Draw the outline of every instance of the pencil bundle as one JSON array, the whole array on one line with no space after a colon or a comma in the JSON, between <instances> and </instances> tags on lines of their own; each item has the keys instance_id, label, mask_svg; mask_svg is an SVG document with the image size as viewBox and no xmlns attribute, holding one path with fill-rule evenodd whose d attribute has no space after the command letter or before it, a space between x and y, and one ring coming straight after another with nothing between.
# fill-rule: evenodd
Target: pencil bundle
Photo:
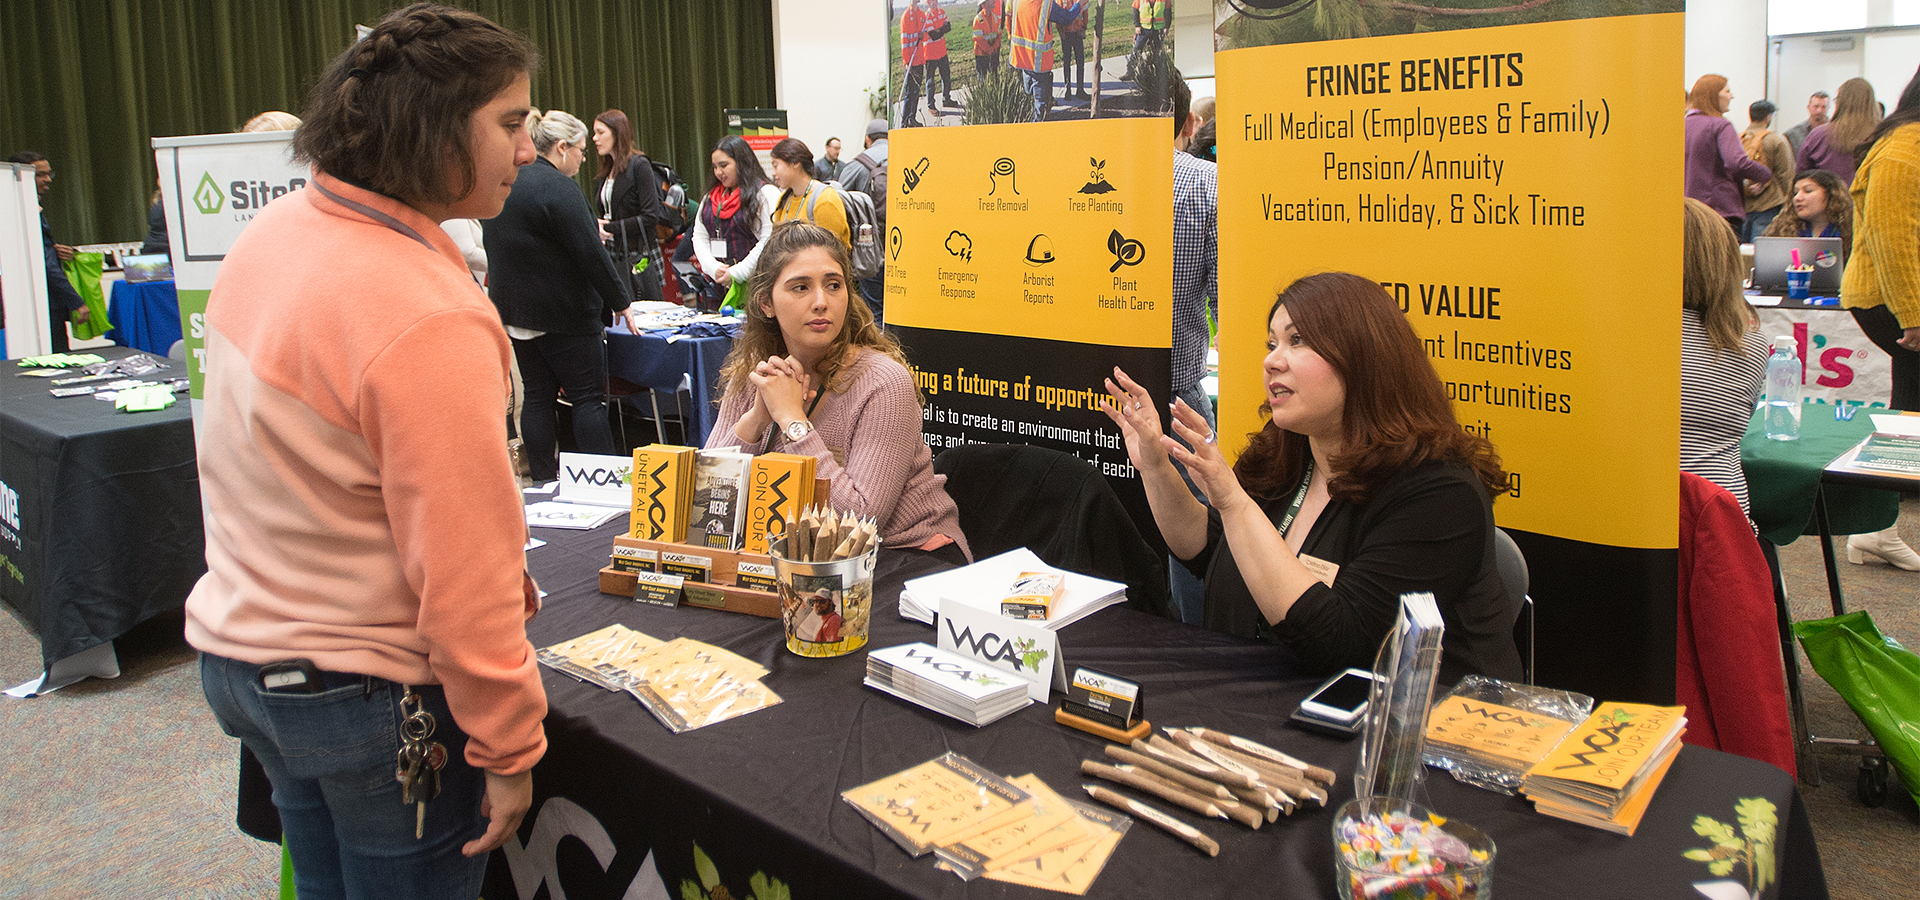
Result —
<instances>
[{"instance_id":1,"label":"pencil bundle","mask_svg":"<svg viewBox=\"0 0 1920 900\"><path fill-rule=\"evenodd\" d=\"M1205 817L1235 821L1255 830L1308 802L1324 808L1335 773L1248 739L1202 727L1174 729L1124 745L1108 745L1105 750L1106 761L1090 759L1081 763L1082 774L1129 787ZM1158 809L1098 785L1082 785L1093 798L1129 812L1175 835L1210 856L1218 855L1219 845L1190 825Z\"/></svg>"},{"instance_id":2,"label":"pencil bundle","mask_svg":"<svg viewBox=\"0 0 1920 900\"><path fill-rule=\"evenodd\" d=\"M861 518L849 513L843 515L830 508L808 507L790 526L785 540L783 557L794 562L829 562L860 557L875 548L880 542L875 521L870 518Z\"/></svg>"}]
</instances>

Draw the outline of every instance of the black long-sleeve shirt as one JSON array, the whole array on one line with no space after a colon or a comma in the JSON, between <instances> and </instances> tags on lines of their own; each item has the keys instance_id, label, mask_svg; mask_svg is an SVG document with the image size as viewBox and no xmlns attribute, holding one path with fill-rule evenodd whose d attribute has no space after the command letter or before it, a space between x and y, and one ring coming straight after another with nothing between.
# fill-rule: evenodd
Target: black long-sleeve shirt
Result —
<instances>
[{"instance_id":1,"label":"black long-sleeve shirt","mask_svg":"<svg viewBox=\"0 0 1920 900\"><path fill-rule=\"evenodd\" d=\"M1284 620L1263 630L1264 619L1226 544L1220 515L1209 508L1207 547L1185 565L1206 580L1202 623L1214 630L1249 637L1264 635L1290 646L1308 669L1329 672L1346 667L1372 668L1377 651L1396 620L1402 593L1432 592L1446 625L1440 677L1447 683L1469 672L1518 681L1523 674L1513 635L1514 613L1498 571L1491 500L1469 468L1432 461L1394 475L1374 490L1365 505L1332 498L1313 524L1300 552L1340 566L1332 585L1316 584L1299 597ZM1276 524L1292 502L1292 490L1260 505Z\"/></svg>"},{"instance_id":2,"label":"black long-sleeve shirt","mask_svg":"<svg viewBox=\"0 0 1920 900\"><path fill-rule=\"evenodd\" d=\"M603 315L628 308L631 300L620 274L599 238L598 225L578 185L542 157L522 168L500 215L483 222L483 240L488 256L489 293L506 325L559 334L594 334L603 327Z\"/></svg>"}]
</instances>

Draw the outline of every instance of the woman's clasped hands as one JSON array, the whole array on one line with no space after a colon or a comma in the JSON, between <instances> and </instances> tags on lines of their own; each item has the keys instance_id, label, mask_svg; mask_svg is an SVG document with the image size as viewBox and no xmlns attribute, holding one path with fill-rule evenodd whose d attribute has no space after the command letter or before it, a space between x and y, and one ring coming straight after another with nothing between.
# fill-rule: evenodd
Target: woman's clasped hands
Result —
<instances>
[{"instance_id":1,"label":"woman's clasped hands","mask_svg":"<svg viewBox=\"0 0 1920 900\"><path fill-rule=\"evenodd\" d=\"M807 418L807 405L817 393L804 366L793 356L781 357L773 356L757 364L748 377L756 392L754 404L742 421L741 431L763 432L768 426Z\"/></svg>"}]
</instances>

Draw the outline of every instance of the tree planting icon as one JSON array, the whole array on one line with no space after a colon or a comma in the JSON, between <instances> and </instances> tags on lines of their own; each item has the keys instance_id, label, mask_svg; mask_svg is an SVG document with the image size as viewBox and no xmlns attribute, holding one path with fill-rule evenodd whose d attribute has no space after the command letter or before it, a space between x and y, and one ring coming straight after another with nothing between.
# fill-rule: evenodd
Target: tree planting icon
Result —
<instances>
[{"instance_id":1,"label":"tree planting icon","mask_svg":"<svg viewBox=\"0 0 1920 900\"><path fill-rule=\"evenodd\" d=\"M1002 157L997 159L990 173L990 182L992 186L989 192L989 197L997 192L999 179L1005 178L1012 194L1019 195L1015 181L1015 163L1011 158Z\"/></svg>"},{"instance_id":2,"label":"tree planting icon","mask_svg":"<svg viewBox=\"0 0 1920 900\"><path fill-rule=\"evenodd\" d=\"M949 235L945 243L945 247L948 253L970 263L972 252L972 243L969 236L954 229Z\"/></svg>"},{"instance_id":3,"label":"tree planting icon","mask_svg":"<svg viewBox=\"0 0 1920 900\"><path fill-rule=\"evenodd\" d=\"M1126 238L1116 229L1111 232L1107 242L1109 251L1116 255L1116 261L1110 268L1110 273L1116 271L1122 266L1136 266L1144 260L1144 246L1140 241Z\"/></svg>"},{"instance_id":4,"label":"tree planting icon","mask_svg":"<svg viewBox=\"0 0 1920 900\"><path fill-rule=\"evenodd\" d=\"M1091 171L1089 182L1078 191L1084 194L1102 194L1118 190L1104 179L1104 169L1105 161L1096 159L1090 157Z\"/></svg>"}]
</instances>

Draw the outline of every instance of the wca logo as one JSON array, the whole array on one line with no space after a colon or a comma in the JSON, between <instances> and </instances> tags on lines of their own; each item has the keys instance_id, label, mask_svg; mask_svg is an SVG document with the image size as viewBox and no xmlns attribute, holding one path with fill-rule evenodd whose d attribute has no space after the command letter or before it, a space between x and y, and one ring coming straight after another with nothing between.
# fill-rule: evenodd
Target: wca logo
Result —
<instances>
[{"instance_id":1,"label":"wca logo","mask_svg":"<svg viewBox=\"0 0 1920 900\"><path fill-rule=\"evenodd\" d=\"M630 469L614 469L598 468L590 470L577 469L567 466L567 479L570 483L589 484L599 487L619 486L626 485Z\"/></svg>"},{"instance_id":2,"label":"wca logo","mask_svg":"<svg viewBox=\"0 0 1920 900\"><path fill-rule=\"evenodd\" d=\"M1462 706L1463 712L1480 716L1494 721L1534 728L1545 728L1547 723L1535 721L1526 717L1507 712L1490 710L1485 707L1478 707L1463 701Z\"/></svg>"},{"instance_id":3,"label":"wca logo","mask_svg":"<svg viewBox=\"0 0 1920 900\"><path fill-rule=\"evenodd\" d=\"M195 205L202 214L209 215L217 214L224 208L225 194L209 173L204 173L193 195Z\"/></svg>"},{"instance_id":4,"label":"wca logo","mask_svg":"<svg viewBox=\"0 0 1920 900\"><path fill-rule=\"evenodd\" d=\"M668 489L662 475L669 468L669 463L663 462L654 470L647 474L653 486L649 494L650 504L648 510L649 539L660 539L666 532L666 507L661 497Z\"/></svg>"},{"instance_id":5,"label":"wca logo","mask_svg":"<svg viewBox=\"0 0 1920 900\"><path fill-rule=\"evenodd\" d=\"M952 618L942 616L941 619L956 649L963 649L978 658L991 662L1007 661L1017 671L1024 667L1022 655L1010 640L989 631L976 638L970 626L956 631Z\"/></svg>"}]
</instances>

